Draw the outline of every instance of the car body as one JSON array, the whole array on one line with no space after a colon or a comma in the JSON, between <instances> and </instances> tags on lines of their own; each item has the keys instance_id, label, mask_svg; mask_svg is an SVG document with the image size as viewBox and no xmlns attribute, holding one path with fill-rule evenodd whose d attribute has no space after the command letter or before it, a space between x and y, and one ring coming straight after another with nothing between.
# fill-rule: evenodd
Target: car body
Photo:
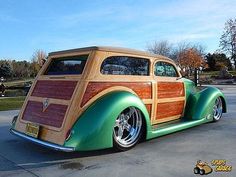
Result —
<instances>
[{"instance_id":1,"label":"car body","mask_svg":"<svg viewBox=\"0 0 236 177\"><path fill-rule=\"evenodd\" d=\"M118 150L126 150L137 144L142 138L149 139L205 123L221 119L222 112L226 112L226 104L224 96L221 91L213 87L206 87L200 90L196 88L193 82L182 77L173 60L163 56L150 54L145 52L129 49L110 47L96 47L90 47L54 52L50 53L47 61L41 69L32 85L18 117L14 118L11 132L16 135L36 143L59 150L66 151L81 151L102 149L115 146Z\"/></svg>"}]
</instances>

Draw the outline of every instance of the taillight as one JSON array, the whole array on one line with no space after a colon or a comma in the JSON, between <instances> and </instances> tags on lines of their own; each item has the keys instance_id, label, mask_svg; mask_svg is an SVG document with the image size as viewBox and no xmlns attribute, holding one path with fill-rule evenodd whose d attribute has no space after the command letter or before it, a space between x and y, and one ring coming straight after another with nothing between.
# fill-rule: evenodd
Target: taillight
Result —
<instances>
[{"instance_id":1,"label":"taillight","mask_svg":"<svg viewBox=\"0 0 236 177\"><path fill-rule=\"evenodd\" d=\"M66 134L66 138L65 139L66 141L69 140L70 136L71 138L71 129L69 129Z\"/></svg>"},{"instance_id":2,"label":"taillight","mask_svg":"<svg viewBox=\"0 0 236 177\"><path fill-rule=\"evenodd\" d=\"M15 122L16 123L18 116L14 116L12 120L12 124L14 127Z\"/></svg>"}]
</instances>

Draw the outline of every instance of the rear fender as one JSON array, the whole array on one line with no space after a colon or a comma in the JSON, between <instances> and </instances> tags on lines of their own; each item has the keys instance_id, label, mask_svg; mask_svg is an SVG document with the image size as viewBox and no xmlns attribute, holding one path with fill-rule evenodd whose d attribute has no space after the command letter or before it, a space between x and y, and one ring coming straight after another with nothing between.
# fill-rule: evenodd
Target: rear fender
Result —
<instances>
[{"instance_id":1,"label":"rear fender","mask_svg":"<svg viewBox=\"0 0 236 177\"><path fill-rule=\"evenodd\" d=\"M121 112L128 107L132 106L138 108L141 112L146 122L146 131L150 130L150 120L149 115L145 106L141 100L135 95L129 92L123 91L116 91L107 94L100 98L90 105L78 119L71 129L72 134L68 141L64 142L64 146L74 147L78 151L101 149L108 148L113 146L113 140L112 135L113 131L113 127L116 119Z\"/></svg>"}]
</instances>

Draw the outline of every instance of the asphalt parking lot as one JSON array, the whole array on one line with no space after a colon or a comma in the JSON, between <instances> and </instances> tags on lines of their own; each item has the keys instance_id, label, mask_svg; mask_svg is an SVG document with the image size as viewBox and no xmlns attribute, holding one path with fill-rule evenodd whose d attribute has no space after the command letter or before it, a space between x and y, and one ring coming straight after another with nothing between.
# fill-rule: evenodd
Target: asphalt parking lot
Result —
<instances>
[{"instance_id":1,"label":"asphalt parking lot","mask_svg":"<svg viewBox=\"0 0 236 177\"><path fill-rule=\"evenodd\" d=\"M201 175L194 175L193 170L198 159L209 163L213 160L218 159L222 159L226 160L227 165L231 165L233 170L230 172L213 172L207 176L236 176L236 90L236 86L219 86L226 96L228 107L228 113L223 115L222 120L216 123L209 123L158 138L138 144L135 148L125 152L115 152L111 149L88 152L80 152L66 153L53 151L25 141L14 136L9 133L10 124L12 117L19 111L14 111L0 112L0 176L20 176L24 177L33 176L39 176L46 177L55 176L60 177L64 176L69 177L75 176L92 177L90 176L103 177L109 176L116 177L120 176L131 177L142 177L146 176L161 177L175 176L176 177L199 176Z\"/></svg>"}]
</instances>

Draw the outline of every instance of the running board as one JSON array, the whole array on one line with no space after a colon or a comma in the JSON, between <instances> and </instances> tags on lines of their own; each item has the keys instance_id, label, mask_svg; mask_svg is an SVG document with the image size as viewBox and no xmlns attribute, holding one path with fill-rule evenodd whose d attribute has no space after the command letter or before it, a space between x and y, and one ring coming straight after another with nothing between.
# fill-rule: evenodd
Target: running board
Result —
<instances>
[{"instance_id":1,"label":"running board","mask_svg":"<svg viewBox=\"0 0 236 177\"><path fill-rule=\"evenodd\" d=\"M175 122L171 122L163 124L159 124L152 126L152 130L148 132L147 139L149 139L161 136L175 132L185 129L193 127L204 123L205 123L210 121L206 119L201 119L199 120L183 120Z\"/></svg>"}]
</instances>

